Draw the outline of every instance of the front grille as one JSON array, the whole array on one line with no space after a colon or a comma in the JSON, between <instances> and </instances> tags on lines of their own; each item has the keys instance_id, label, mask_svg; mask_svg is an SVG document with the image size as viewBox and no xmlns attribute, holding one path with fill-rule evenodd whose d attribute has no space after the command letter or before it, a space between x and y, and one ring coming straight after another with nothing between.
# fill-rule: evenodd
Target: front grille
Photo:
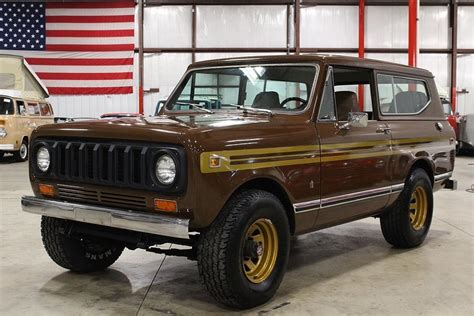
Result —
<instances>
[{"instance_id":1,"label":"front grille","mask_svg":"<svg viewBox=\"0 0 474 316\"><path fill-rule=\"evenodd\" d=\"M101 190L94 190L70 185L58 184L57 186L58 194L58 198L74 202L83 202L93 204L97 204L114 206L118 206L122 208L141 209L146 207L146 197L140 196L134 196L114 193Z\"/></svg>"},{"instance_id":2,"label":"front grille","mask_svg":"<svg viewBox=\"0 0 474 316\"><path fill-rule=\"evenodd\" d=\"M37 177L48 179L59 180L64 183L72 182L140 189L159 191L169 193L182 193L185 187L186 179L186 167L184 150L177 146L136 143L127 143L118 141L100 142L76 140L37 139L33 145L31 165ZM173 185L165 186L158 182L155 176L155 165L157 158L165 153L174 157L177 164L177 179ZM36 152L41 146L45 146L49 149L51 158L51 167L46 174L41 172L36 166L35 157Z\"/></svg>"}]
</instances>

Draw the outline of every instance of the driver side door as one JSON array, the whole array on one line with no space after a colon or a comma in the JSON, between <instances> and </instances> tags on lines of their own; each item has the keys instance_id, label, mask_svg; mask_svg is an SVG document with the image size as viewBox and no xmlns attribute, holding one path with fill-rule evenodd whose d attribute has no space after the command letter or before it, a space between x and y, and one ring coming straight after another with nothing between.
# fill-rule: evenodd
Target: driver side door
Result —
<instances>
[{"instance_id":1,"label":"driver side door","mask_svg":"<svg viewBox=\"0 0 474 316\"><path fill-rule=\"evenodd\" d=\"M321 205L316 222L317 227L328 226L366 216L383 208L387 204L390 191L391 177L390 167L391 153L391 139L386 124L375 119L370 119L366 127L347 126L348 112L359 112L358 94L350 88L342 88L341 82L349 87L343 78L371 78L369 82L362 80L360 83L375 91L372 79L372 75L352 73L349 69L345 75L341 70L335 79L334 73L339 70L330 68L326 86L325 99L322 104L316 125L319 137L321 157L320 169L321 179ZM377 115L376 111L372 111L371 116ZM352 81L350 86L354 86Z\"/></svg>"}]
</instances>

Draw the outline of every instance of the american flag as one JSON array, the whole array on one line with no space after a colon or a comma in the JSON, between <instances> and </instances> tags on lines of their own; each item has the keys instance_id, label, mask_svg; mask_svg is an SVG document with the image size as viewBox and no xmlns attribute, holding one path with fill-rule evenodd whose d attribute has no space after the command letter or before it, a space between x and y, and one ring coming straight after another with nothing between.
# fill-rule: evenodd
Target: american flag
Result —
<instances>
[{"instance_id":1,"label":"american flag","mask_svg":"<svg viewBox=\"0 0 474 316\"><path fill-rule=\"evenodd\" d=\"M42 80L51 94L125 94L133 92L134 21L135 2L131 0L122 2L102 2L36 3L8 2L0 3L0 52L24 56L33 69Z\"/></svg>"}]
</instances>

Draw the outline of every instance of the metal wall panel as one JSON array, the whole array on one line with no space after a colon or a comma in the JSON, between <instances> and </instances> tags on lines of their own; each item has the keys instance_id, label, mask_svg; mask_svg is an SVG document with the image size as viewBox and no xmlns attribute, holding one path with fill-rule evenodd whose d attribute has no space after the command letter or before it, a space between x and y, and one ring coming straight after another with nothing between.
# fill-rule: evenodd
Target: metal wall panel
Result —
<instances>
[{"instance_id":1,"label":"metal wall panel","mask_svg":"<svg viewBox=\"0 0 474 316\"><path fill-rule=\"evenodd\" d=\"M421 6L419 14L419 32L420 48L450 48L449 37L449 10L447 6Z\"/></svg>"},{"instance_id":2,"label":"metal wall panel","mask_svg":"<svg viewBox=\"0 0 474 316\"><path fill-rule=\"evenodd\" d=\"M165 47L169 48L173 47L191 47L192 43L192 6L155 6L153 7L145 7L144 14L144 46L148 48L153 47Z\"/></svg>"},{"instance_id":3,"label":"metal wall panel","mask_svg":"<svg viewBox=\"0 0 474 316\"><path fill-rule=\"evenodd\" d=\"M366 33L365 35L366 47L371 48L408 48L408 7L404 6L366 6Z\"/></svg>"},{"instance_id":4,"label":"metal wall panel","mask_svg":"<svg viewBox=\"0 0 474 316\"><path fill-rule=\"evenodd\" d=\"M301 47L318 47L353 48L358 46L358 6L314 6L312 7L303 7L301 10Z\"/></svg>"},{"instance_id":5,"label":"metal wall panel","mask_svg":"<svg viewBox=\"0 0 474 316\"><path fill-rule=\"evenodd\" d=\"M144 102L144 111L146 115L150 115L154 113L157 102L167 98L181 78L188 66L192 61L192 55L188 53L165 53L161 54L144 54L144 91L158 87L160 91L156 93L145 93Z\"/></svg>"},{"instance_id":6,"label":"metal wall panel","mask_svg":"<svg viewBox=\"0 0 474 316\"><path fill-rule=\"evenodd\" d=\"M459 6L458 9L458 48L474 48L474 6Z\"/></svg>"},{"instance_id":7,"label":"metal wall panel","mask_svg":"<svg viewBox=\"0 0 474 316\"><path fill-rule=\"evenodd\" d=\"M398 63L403 64L407 64L408 62L408 58L407 54L399 54L379 53L367 53L365 58L368 58L385 61Z\"/></svg>"},{"instance_id":8,"label":"metal wall panel","mask_svg":"<svg viewBox=\"0 0 474 316\"><path fill-rule=\"evenodd\" d=\"M286 6L198 6L196 11L197 29L197 47L277 47L279 48L286 47L286 31L287 19Z\"/></svg>"},{"instance_id":9,"label":"metal wall panel","mask_svg":"<svg viewBox=\"0 0 474 316\"><path fill-rule=\"evenodd\" d=\"M474 114L474 54L466 54L464 55L458 55L457 68L458 73L457 80L457 90L459 91L465 88L468 93L457 93L457 111L463 114Z\"/></svg>"},{"instance_id":10,"label":"metal wall panel","mask_svg":"<svg viewBox=\"0 0 474 316\"><path fill-rule=\"evenodd\" d=\"M446 54L420 54L418 61L418 67L426 69L432 72L435 78L435 81L439 91L440 96L450 97L450 55Z\"/></svg>"}]
</instances>

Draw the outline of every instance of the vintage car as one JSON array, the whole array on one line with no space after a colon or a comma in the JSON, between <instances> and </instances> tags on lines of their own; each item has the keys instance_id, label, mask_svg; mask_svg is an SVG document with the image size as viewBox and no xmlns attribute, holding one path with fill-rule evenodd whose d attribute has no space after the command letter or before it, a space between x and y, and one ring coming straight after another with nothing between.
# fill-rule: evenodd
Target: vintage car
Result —
<instances>
[{"instance_id":1,"label":"vintage car","mask_svg":"<svg viewBox=\"0 0 474 316\"><path fill-rule=\"evenodd\" d=\"M22 210L42 215L41 232L46 251L56 264L73 271L88 272L104 269L118 259L124 247L186 257L196 260L203 283L214 298L225 305L238 308L254 307L271 299L282 281L290 255L290 237L368 217L380 218L381 230L387 242L396 247L407 248L419 246L427 237L433 214L433 191L455 185L451 179L455 157L454 132L445 118L432 74L426 70L373 60L320 55L238 58L192 63L157 117L112 120L39 127L34 132L31 145L30 178L34 196L22 197ZM204 100L220 104L219 108L205 108L192 100ZM166 243L188 246L169 249ZM366 92L358 94L360 85Z\"/></svg>"},{"instance_id":2,"label":"vintage car","mask_svg":"<svg viewBox=\"0 0 474 316\"><path fill-rule=\"evenodd\" d=\"M53 110L50 104L46 99L49 95L47 89L22 57L11 55L0 55L0 159L2 159L5 153L13 153L16 159L23 161L27 160L28 154L28 148L31 132L38 126L54 123Z\"/></svg>"}]
</instances>

